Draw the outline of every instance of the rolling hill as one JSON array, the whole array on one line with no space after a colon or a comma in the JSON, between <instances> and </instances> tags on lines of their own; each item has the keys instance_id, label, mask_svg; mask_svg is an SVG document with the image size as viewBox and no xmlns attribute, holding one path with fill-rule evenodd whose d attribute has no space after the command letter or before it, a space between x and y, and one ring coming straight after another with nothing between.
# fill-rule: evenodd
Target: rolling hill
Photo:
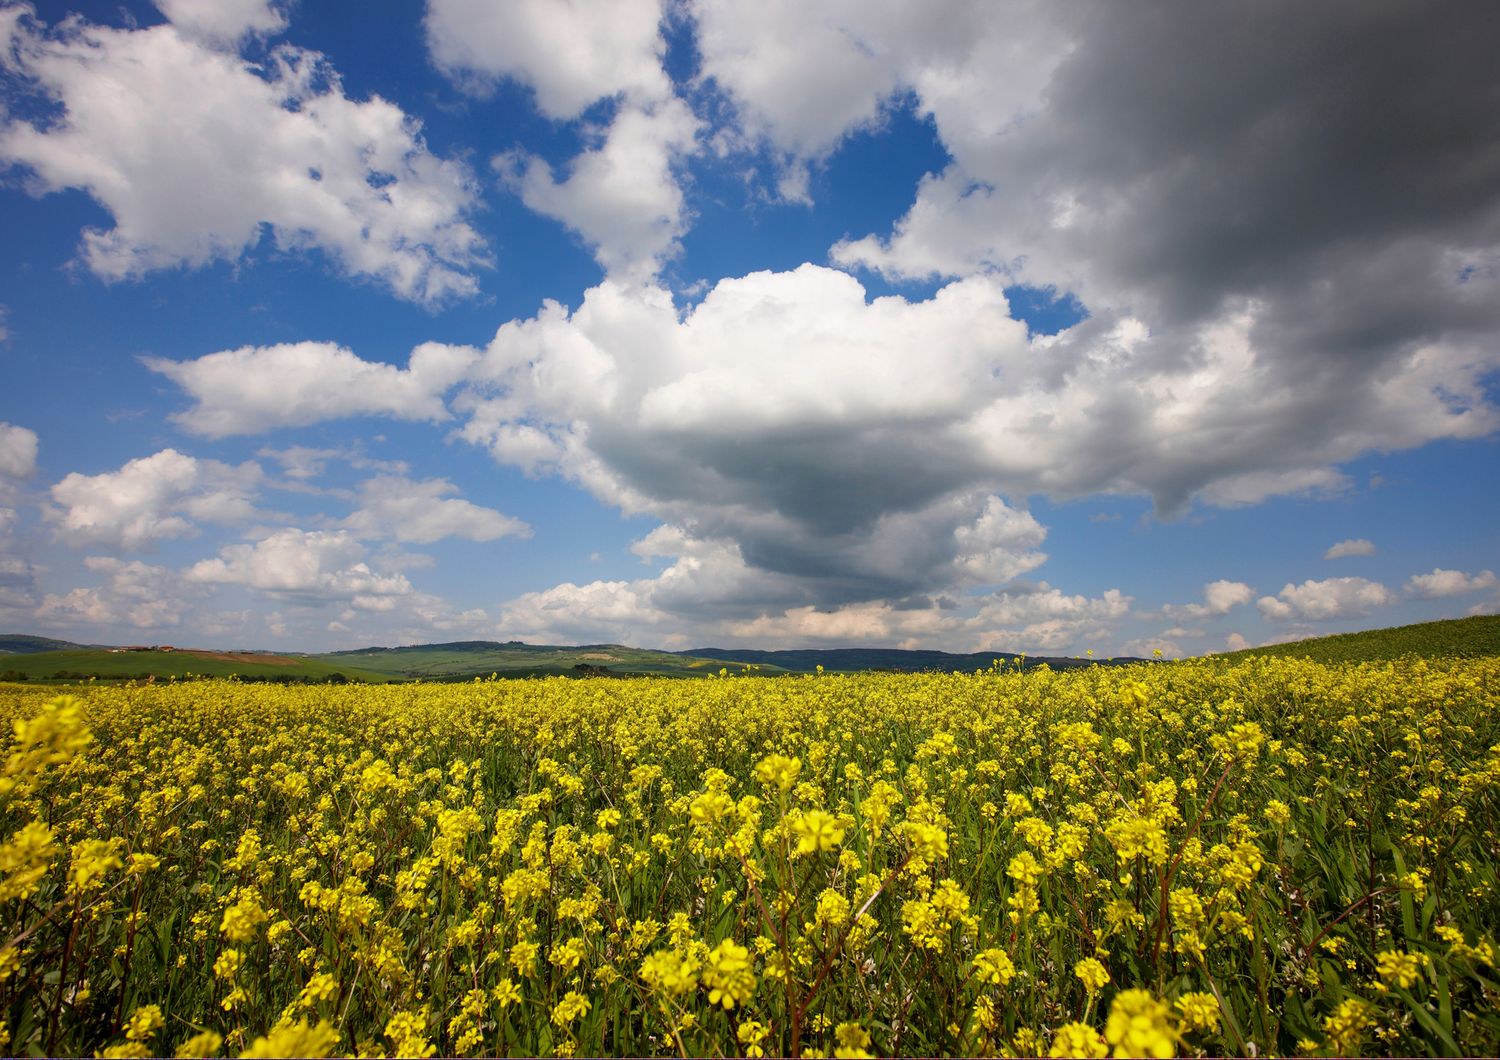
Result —
<instances>
[{"instance_id":1,"label":"rolling hill","mask_svg":"<svg viewBox=\"0 0 1500 1060\"><path fill-rule=\"evenodd\" d=\"M85 649L86 646L67 641L22 634L0 634L0 655L25 654Z\"/></svg>"},{"instance_id":2,"label":"rolling hill","mask_svg":"<svg viewBox=\"0 0 1500 1060\"><path fill-rule=\"evenodd\" d=\"M766 650L708 647L672 652L609 644L571 646L479 641L367 648L320 654L281 654L240 651L110 649L21 634L0 634L0 680L63 681L93 678L107 680L235 675L251 681L459 681L478 677L603 676L707 677L725 669L766 675L860 671L966 671L1046 664L1056 669L1143 662L1137 658L1093 659L1018 655L1004 652L950 653L944 651L862 648ZM1334 635L1219 655L1229 660L1257 656L1309 658L1321 662L1387 660L1403 656L1454 657L1500 655L1500 616L1493 615Z\"/></svg>"},{"instance_id":3,"label":"rolling hill","mask_svg":"<svg viewBox=\"0 0 1500 1060\"><path fill-rule=\"evenodd\" d=\"M225 652L190 650L118 650L76 647L66 650L0 656L0 680L32 680L65 681L93 678L113 680L199 676L223 677L234 676L255 680L290 681L385 680L379 675L352 672L344 673L336 666L311 657L241 652Z\"/></svg>"},{"instance_id":4,"label":"rolling hill","mask_svg":"<svg viewBox=\"0 0 1500 1060\"><path fill-rule=\"evenodd\" d=\"M1408 655L1426 657L1472 657L1500 655L1500 615L1488 615L1339 634L1244 650L1219 656L1231 659L1251 657L1283 657L1306 658L1325 663L1389 660Z\"/></svg>"},{"instance_id":5,"label":"rolling hill","mask_svg":"<svg viewBox=\"0 0 1500 1060\"><path fill-rule=\"evenodd\" d=\"M792 672L813 672L820 666L828 672L855 672L873 670L910 672L988 669L996 661L1003 668L1048 664L1053 670L1085 666L1095 663L1117 665L1145 661L1134 657L1115 659L1089 659L1074 657L1024 656L1006 652L985 652L957 654L934 650L854 648L830 649L798 649L769 651L725 648L700 648L680 653L685 656L704 657Z\"/></svg>"},{"instance_id":6,"label":"rolling hill","mask_svg":"<svg viewBox=\"0 0 1500 1060\"><path fill-rule=\"evenodd\" d=\"M610 675L703 676L725 666L736 666L733 661L609 644L573 646L533 645L517 642L464 641L439 644L368 648L326 654L312 657L338 668L399 678L451 680L487 676L492 673L507 677L590 674ZM767 672L783 672L777 666Z\"/></svg>"}]
</instances>

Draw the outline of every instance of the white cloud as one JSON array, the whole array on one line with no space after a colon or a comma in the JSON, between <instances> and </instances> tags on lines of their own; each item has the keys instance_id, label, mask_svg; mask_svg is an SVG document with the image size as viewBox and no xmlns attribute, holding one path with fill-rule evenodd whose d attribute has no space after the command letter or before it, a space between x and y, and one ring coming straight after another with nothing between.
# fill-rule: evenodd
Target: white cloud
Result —
<instances>
[{"instance_id":1,"label":"white cloud","mask_svg":"<svg viewBox=\"0 0 1500 1060\"><path fill-rule=\"evenodd\" d=\"M1377 549L1371 541L1362 539L1349 539L1338 542L1331 546L1324 554L1324 559L1329 560L1348 557L1367 556L1376 554Z\"/></svg>"},{"instance_id":2,"label":"white cloud","mask_svg":"<svg viewBox=\"0 0 1500 1060\"><path fill-rule=\"evenodd\" d=\"M1410 576L1406 585L1406 594L1426 598L1442 598L1468 594L1494 588L1500 583L1493 571L1484 570L1472 576L1457 570L1434 568L1431 573Z\"/></svg>"},{"instance_id":3,"label":"white cloud","mask_svg":"<svg viewBox=\"0 0 1500 1060\"><path fill-rule=\"evenodd\" d=\"M1257 603L1260 613L1269 621L1284 622L1296 619L1321 620L1362 616L1391 602L1394 596L1380 583L1357 577L1342 577L1322 580L1308 580L1300 585L1286 584L1277 597L1263 596Z\"/></svg>"},{"instance_id":4,"label":"white cloud","mask_svg":"<svg viewBox=\"0 0 1500 1060\"><path fill-rule=\"evenodd\" d=\"M218 47L235 47L247 36L269 37L278 34L287 27L286 18L277 5L265 0L154 0L155 5L184 35Z\"/></svg>"},{"instance_id":5,"label":"white cloud","mask_svg":"<svg viewBox=\"0 0 1500 1060\"><path fill-rule=\"evenodd\" d=\"M324 475L330 462L341 461L356 469L373 471L400 476L408 472L409 466L405 461L377 459L364 454L358 447L336 448L321 448L302 446L289 446L284 448L264 447L256 450L256 456L274 461L281 466L282 472L290 482L280 484L282 488L316 492L316 488L307 484ZM360 371L357 366L353 374L359 375Z\"/></svg>"},{"instance_id":6,"label":"white cloud","mask_svg":"<svg viewBox=\"0 0 1500 1060\"><path fill-rule=\"evenodd\" d=\"M224 547L216 558L200 561L185 572L187 580L206 585L241 585L278 598L310 605L342 601L360 611L379 611L393 608L396 599L412 593L412 586L402 574L379 574L364 561L364 547L347 531L306 531L290 528L277 531L253 544L237 544Z\"/></svg>"},{"instance_id":7,"label":"white cloud","mask_svg":"<svg viewBox=\"0 0 1500 1060\"><path fill-rule=\"evenodd\" d=\"M147 457L130 460L117 471L91 475L72 472L51 488L52 504L44 513L64 541L123 550L142 549L164 539L195 536L198 521L226 524L243 523L259 515L253 504L264 475L254 462L233 466L211 460L200 460L169 448Z\"/></svg>"},{"instance_id":8,"label":"white cloud","mask_svg":"<svg viewBox=\"0 0 1500 1060\"><path fill-rule=\"evenodd\" d=\"M8 623L28 621L39 600L35 569L26 559L0 554L0 618ZM6 532L6 509L0 509L0 545L5 545L4 536Z\"/></svg>"},{"instance_id":9,"label":"white cloud","mask_svg":"<svg viewBox=\"0 0 1500 1060\"><path fill-rule=\"evenodd\" d=\"M1247 649L1252 646L1247 638L1242 634L1238 632L1232 632L1225 639L1225 645L1226 651L1235 652Z\"/></svg>"},{"instance_id":10,"label":"white cloud","mask_svg":"<svg viewBox=\"0 0 1500 1060\"><path fill-rule=\"evenodd\" d=\"M1500 421L1481 381L1500 364L1500 270L1464 268L1500 247L1500 198L1483 162L1457 180L1435 157L1487 159L1492 116L1465 87L1490 59L1477 40L1409 11L1394 15L1269 4L1252 10L1208 7L1182 18L1109 8L1083 16L1065 5L1006 6L954 0L932 7L837 0L817 5L695 0L703 69L739 106L744 131L768 139L792 175L896 102L930 122L953 162L921 182L909 212L888 231L834 246L834 261L903 279L991 273L1079 299L1090 317L1051 346L1056 372L1113 439L1088 462L1127 462L1144 445L1157 463L1149 474L1112 474L1116 488L1148 490L1162 510L1176 513L1193 497L1228 507L1291 494L1331 495L1350 486L1336 466L1371 449L1391 450L1492 433ZM1283 42L1295 31L1307 61L1289 61ZM1388 115L1379 132L1361 124L1375 113ZM1191 427L1174 445L1170 428L1184 419ZM1399 111L1402 133L1387 123Z\"/></svg>"},{"instance_id":11,"label":"white cloud","mask_svg":"<svg viewBox=\"0 0 1500 1060\"><path fill-rule=\"evenodd\" d=\"M1253 602L1254 598L1254 589L1245 583L1222 579L1204 585L1204 604L1169 605L1163 609L1164 614L1177 618L1199 619L1224 616L1235 607Z\"/></svg>"},{"instance_id":12,"label":"white cloud","mask_svg":"<svg viewBox=\"0 0 1500 1060\"><path fill-rule=\"evenodd\" d=\"M425 544L452 537L484 542L508 536L530 536L530 527L522 521L464 499L448 496L458 489L445 479L416 480L390 475L371 478L360 485L358 509L341 522L340 526L361 537L385 537L402 542Z\"/></svg>"},{"instance_id":13,"label":"white cloud","mask_svg":"<svg viewBox=\"0 0 1500 1060\"><path fill-rule=\"evenodd\" d=\"M193 407L172 417L188 432L208 437L253 433L361 415L387 415L398 419L436 421L449 418L442 396L462 378L479 355L472 348L428 342L413 349L407 369L362 360L347 349L331 343L305 342L222 351L184 362L148 357L145 365L181 386L195 402Z\"/></svg>"},{"instance_id":14,"label":"white cloud","mask_svg":"<svg viewBox=\"0 0 1500 1060\"><path fill-rule=\"evenodd\" d=\"M563 584L517 597L505 604L495 624L502 636L542 642L622 642L683 648L717 644L746 644L761 648L854 644L907 647L939 646L950 651L1025 651L1033 654L1104 647L1115 642L1115 624L1130 613L1131 598L1112 588L1098 597L1065 594L1044 582L963 600L861 601L834 606L788 604L797 582L749 569L732 548L695 543L673 528L663 527L636 544L638 553L674 555L676 562L654 577Z\"/></svg>"},{"instance_id":15,"label":"white cloud","mask_svg":"<svg viewBox=\"0 0 1500 1060\"><path fill-rule=\"evenodd\" d=\"M1129 614L1133 598L1113 588L1096 597L1064 593L1043 581L1034 585L1000 591L982 602L977 615L967 625L976 630L978 640L984 647L1015 652L1077 653L1091 649L1100 654L1114 639L1114 623Z\"/></svg>"},{"instance_id":16,"label":"white cloud","mask_svg":"<svg viewBox=\"0 0 1500 1060\"><path fill-rule=\"evenodd\" d=\"M26 168L35 194L81 188L111 213L113 228L85 230L81 257L104 280L120 280L175 266L237 260L259 243L268 226L279 249L324 249L349 275L379 280L403 298L431 304L478 290L472 271L487 260L481 239L465 218L476 204L476 190L465 167L430 154L420 136L419 124L386 99L355 101L345 95L337 74L319 54L284 44L258 66L221 47L231 35L274 32L279 14L263 4L175 1L164 7L177 22L138 30L105 28L74 17L47 31L26 16L0 20L0 59L62 111L45 125L13 117L0 126L0 159Z\"/></svg>"},{"instance_id":17,"label":"white cloud","mask_svg":"<svg viewBox=\"0 0 1500 1060\"><path fill-rule=\"evenodd\" d=\"M138 629L162 629L180 626L193 598L201 596L193 587L184 583L179 572L137 561L126 561L111 557L88 556L83 563L88 570L106 576L107 580L97 587L78 587L61 594L48 594L37 609L35 617L42 622L65 626L117 627L123 623Z\"/></svg>"},{"instance_id":18,"label":"white cloud","mask_svg":"<svg viewBox=\"0 0 1500 1060\"><path fill-rule=\"evenodd\" d=\"M659 60L666 47L659 32L663 0L452 0L429 0L426 19L427 41L433 62L445 73L476 89L507 76L533 87L538 107L548 117L560 120L574 118L595 101L623 93L634 98L663 99L671 90Z\"/></svg>"},{"instance_id":19,"label":"white cloud","mask_svg":"<svg viewBox=\"0 0 1500 1060\"><path fill-rule=\"evenodd\" d=\"M878 122L882 106L899 91L923 87L934 101L984 91L984 104L1002 120L1008 119L1055 60L1055 51L1040 44L1036 28L1048 23L1012 6L986 30L982 3L945 3L937 10L923 6L838 0L810 6L790 0L766 0L750 5L729 0L693 0L690 7L697 22L703 77L717 83L739 107L742 129L751 136L764 137L794 161L788 168L795 174L797 158L816 158L829 152L848 132ZM986 80L975 75L988 67L995 73Z\"/></svg>"},{"instance_id":20,"label":"white cloud","mask_svg":"<svg viewBox=\"0 0 1500 1060\"><path fill-rule=\"evenodd\" d=\"M676 254L686 223L684 197L676 170L693 150L701 124L681 100L673 98L647 105L621 105L600 142L571 160L565 180L557 181L549 165L539 158L511 155L496 157L495 166L531 209L561 221L584 239L608 274L630 282L652 279L665 261Z\"/></svg>"},{"instance_id":21,"label":"white cloud","mask_svg":"<svg viewBox=\"0 0 1500 1060\"><path fill-rule=\"evenodd\" d=\"M37 435L29 429L0 421L0 491L5 490L5 480L16 482L30 477L35 471L39 445Z\"/></svg>"},{"instance_id":22,"label":"white cloud","mask_svg":"<svg viewBox=\"0 0 1500 1060\"><path fill-rule=\"evenodd\" d=\"M1148 658L1162 657L1167 658L1180 658L1185 654L1180 641L1174 637L1171 631L1165 631L1159 635L1142 637L1126 642L1120 654L1127 657Z\"/></svg>"}]
</instances>

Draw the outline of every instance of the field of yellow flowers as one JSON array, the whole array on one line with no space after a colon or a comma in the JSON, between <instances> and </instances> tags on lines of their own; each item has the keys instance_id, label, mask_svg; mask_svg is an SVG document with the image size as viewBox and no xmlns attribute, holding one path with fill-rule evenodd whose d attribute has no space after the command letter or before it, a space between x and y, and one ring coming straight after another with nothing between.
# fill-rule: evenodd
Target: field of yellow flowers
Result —
<instances>
[{"instance_id":1,"label":"field of yellow flowers","mask_svg":"<svg viewBox=\"0 0 1500 1060\"><path fill-rule=\"evenodd\" d=\"M497 681L470 684L277 688L218 681L53 691L0 687L0 721L13 733L0 784L0 1052L119 1056L536 1054L789 1055L955 1054L1116 1056L1500 1053L1500 973L1493 932L1500 923L1500 659L1326 666L1283 659L977 674Z\"/></svg>"}]
</instances>

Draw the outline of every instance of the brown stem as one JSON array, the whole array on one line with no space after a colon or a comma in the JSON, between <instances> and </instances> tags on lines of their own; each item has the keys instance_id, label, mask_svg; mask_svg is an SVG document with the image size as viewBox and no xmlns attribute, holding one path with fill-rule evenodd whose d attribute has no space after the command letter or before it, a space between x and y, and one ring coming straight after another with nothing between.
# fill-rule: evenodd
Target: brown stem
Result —
<instances>
[{"instance_id":1,"label":"brown stem","mask_svg":"<svg viewBox=\"0 0 1500 1060\"><path fill-rule=\"evenodd\" d=\"M1168 893L1171 882L1185 852L1187 843L1193 839L1236 762L1232 759L1224 769L1206 801L1200 809L1182 843L1161 879L1157 920L1152 952L1152 962L1159 986L1160 982L1159 957L1164 936L1168 906Z\"/></svg>"},{"instance_id":2,"label":"brown stem","mask_svg":"<svg viewBox=\"0 0 1500 1060\"><path fill-rule=\"evenodd\" d=\"M1397 887L1382 887L1368 893L1349 906L1336 918L1323 928L1315 938L1302 949L1300 957L1304 962L1311 952L1330 930L1364 905L1380 895L1401 890Z\"/></svg>"},{"instance_id":3,"label":"brown stem","mask_svg":"<svg viewBox=\"0 0 1500 1060\"><path fill-rule=\"evenodd\" d=\"M50 1056L56 1056L55 1046L68 970L78 926L78 901L75 897L68 936L65 945L60 970L56 996L49 1023L48 1039L45 1052Z\"/></svg>"},{"instance_id":4,"label":"brown stem","mask_svg":"<svg viewBox=\"0 0 1500 1060\"><path fill-rule=\"evenodd\" d=\"M842 947L861 917L865 914L888 885L894 881L909 862L913 854L909 852L899 865L892 869L855 915L825 954L819 974L794 1011L792 1016L793 1056L800 1055L800 1029L802 1017L825 980Z\"/></svg>"},{"instance_id":5,"label":"brown stem","mask_svg":"<svg viewBox=\"0 0 1500 1060\"><path fill-rule=\"evenodd\" d=\"M126 996L126 989L130 975L134 944L138 929L138 920L143 881L138 879L132 902L132 909L120 981L119 996L115 1021L118 1027L122 1022Z\"/></svg>"}]
</instances>

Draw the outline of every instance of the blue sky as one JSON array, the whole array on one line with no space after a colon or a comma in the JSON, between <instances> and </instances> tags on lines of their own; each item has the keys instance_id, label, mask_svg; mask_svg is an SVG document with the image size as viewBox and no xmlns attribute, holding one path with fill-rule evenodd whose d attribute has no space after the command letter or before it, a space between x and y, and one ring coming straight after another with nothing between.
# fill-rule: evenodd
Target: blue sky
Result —
<instances>
[{"instance_id":1,"label":"blue sky","mask_svg":"<svg viewBox=\"0 0 1500 1060\"><path fill-rule=\"evenodd\" d=\"M86 640L314 650L457 639L776 647L859 644L1060 654L1191 654L1337 631L1497 611L1496 370L1500 365L1500 163L1493 146L1495 20L1475 13L1435 20L1408 6L997 5L959 0L928 6L665 0L284 4L262 0L159 0L158 4L0 5L0 629Z\"/></svg>"}]
</instances>

